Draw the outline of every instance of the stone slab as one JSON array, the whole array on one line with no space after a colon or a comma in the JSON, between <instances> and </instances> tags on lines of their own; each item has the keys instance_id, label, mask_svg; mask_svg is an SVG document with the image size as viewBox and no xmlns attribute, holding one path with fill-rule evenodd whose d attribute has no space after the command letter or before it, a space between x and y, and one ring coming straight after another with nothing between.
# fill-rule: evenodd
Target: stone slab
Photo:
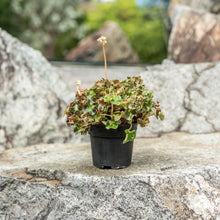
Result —
<instances>
[{"instance_id":1,"label":"stone slab","mask_svg":"<svg viewBox=\"0 0 220 220\"><path fill-rule=\"evenodd\" d=\"M220 213L220 133L205 134L195 135L177 132L164 135L159 138L135 139L132 165L126 169L116 170L101 170L92 166L90 148L89 144L74 145L70 144L51 144L35 145L25 148L12 149L1 152L0 157L0 218L19 219L218 219Z\"/></svg>"},{"instance_id":2,"label":"stone slab","mask_svg":"<svg viewBox=\"0 0 220 220\"><path fill-rule=\"evenodd\" d=\"M90 143L78 144L48 144L34 145L27 148L10 149L0 153L0 173L5 172L8 170L22 169L26 168L31 169L49 169L56 170L60 169L67 172L78 173L89 175L102 175L106 176L121 175L147 174L151 173L156 174L171 173L177 173L181 170L182 172L187 166L187 171L191 171L209 166L213 166L220 165L220 133L216 133L199 135L192 135L179 132L172 133L163 135L159 138L139 138L135 139L132 166L125 169L115 170L105 170L97 169L92 166Z\"/></svg>"},{"instance_id":3,"label":"stone slab","mask_svg":"<svg viewBox=\"0 0 220 220\"><path fill-rule=\"evenodd\" d=\"M143 79L145 84L148 89L154 91L154 95L155 99L160 101L162 109L165 115L165 120L161 122L155 118L151 118L151 122L147 127L138 130L138 136L141 137L151 136L153 135L157 136L163 133L178 131L182 131L192 133L204 133L220 131L220 114L219 110L220 88L219 84L220 80L220 62L215 63L185 64L156 65L147 67L147 71L140 73Z\"/></svg>"}]
</instances>

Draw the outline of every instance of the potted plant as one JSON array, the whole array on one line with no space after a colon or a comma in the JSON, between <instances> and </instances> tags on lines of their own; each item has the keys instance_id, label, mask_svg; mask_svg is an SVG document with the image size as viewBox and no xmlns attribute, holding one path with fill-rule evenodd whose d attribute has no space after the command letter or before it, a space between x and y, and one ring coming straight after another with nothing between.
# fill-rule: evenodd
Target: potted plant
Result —
<instances>
[{"instance_id":1,"label":"potted plant","mask_svg":"<svg viewBox=\"0 0 220 220\"><path fill-rule=\"evenodd\" d=\"M105 65L105 79L98 80L91 88L84 90L80 88L80 82L77 82L77 92L74 100L69 105L65 112L66 116L66 122L68 126L73 126L74 133L89 134L90 133L93 163L97 168L123 168L129 166L131 162L132 155L133 141L136 136L137 125L143 127L149 124L149 117L154 116L158 119L164 120L164 116L159 106L159 103L153 100L153 92L148 90L145 86L140 76L128 77L123 80L109 80L107 74L107 65L105 51L105 45L107 42L105 37L101 37L97 40L102 43Z\"/></svg>"}]
</instances>

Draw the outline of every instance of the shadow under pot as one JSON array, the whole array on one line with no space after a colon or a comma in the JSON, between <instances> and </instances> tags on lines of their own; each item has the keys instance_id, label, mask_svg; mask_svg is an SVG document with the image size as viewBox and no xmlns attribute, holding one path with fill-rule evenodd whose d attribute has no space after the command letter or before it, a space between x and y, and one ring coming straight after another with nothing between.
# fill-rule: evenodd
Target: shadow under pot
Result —
<instances>
[{"instance_id":1,"label":"shadow under pot","mask_svg":"<svg viewBox=\"0 0 220 220\"><path fill-rule=\"evenodd\" d=\"M133 147L133 141L128 142L124 144L123 143L124 138L125 140L126 133L125 135L125 130L129 128L131 124L120 124L117 129L106 129L104 125L92 125L89 132L90 136L92 153L93 165L98 168L105 169L119 169L124 168L130 165L131 164ZM136 130L137 128L137 124L133 122L132 126L132 130Z\"/></svg>"}]
</instances>

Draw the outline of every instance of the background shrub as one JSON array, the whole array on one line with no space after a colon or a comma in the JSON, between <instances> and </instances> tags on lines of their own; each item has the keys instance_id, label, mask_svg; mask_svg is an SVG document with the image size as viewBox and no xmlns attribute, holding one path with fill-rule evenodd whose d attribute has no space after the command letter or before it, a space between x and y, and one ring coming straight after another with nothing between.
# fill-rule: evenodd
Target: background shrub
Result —
<instances>
[{"instance_id":1,"label":"background shrub","mask_svg":"<svg viewBox=\"0 0 220 220\"><path fill-rule=\"evenodd\" d=\"M160 63L167 55L166 51L165 32L163 26L162 20L161 13L159 8L138 8L134 0L117 0L110 3L100 4L102 3L96 3L92 10L87 12L87 24L91 32L96 30L100 28L105 22L110 20L118 23L123 30L127 36L134 50L138 55L141 61L147 63Z\"/></svg>"},{"instance_id":2,"label":"background shrub","mask_svg":"<svg viewBox=\"0 0 220 220\"><path fill-rule=\"evenodd\" d=\"M32 47L41 51L48 58L63 59L71 49L75 47L81 39L82 39L88 34L102 27L106 21L114 21L118 23L127 36L134 50L138 55L141 62L148 63L160 63L166 56L166 47L164 30L161 15L161 9L154 7L138 8L134 0L116 0L113 2L103 4L86 0L29 0L0 0L0 27L4 29L22 41L28 44ZM91 2L91 7L78 7L85 3Z\"/></svg>"}]
</instances>

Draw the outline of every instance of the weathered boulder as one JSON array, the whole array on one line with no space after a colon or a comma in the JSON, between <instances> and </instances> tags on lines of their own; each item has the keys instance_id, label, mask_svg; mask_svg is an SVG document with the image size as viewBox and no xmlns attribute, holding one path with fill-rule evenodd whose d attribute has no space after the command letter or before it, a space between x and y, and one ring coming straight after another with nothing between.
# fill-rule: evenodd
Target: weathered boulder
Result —
<instances>
[{"instance_id":1,"label":"weathered boulder","mask_svg":"<svg viewBox=\"0 0 220 220\"><path fill-rule=\"evenodd\" d=\"M142 78L143 78L147 88L154 91L155 99L160 101L162 109L165 115L165 120L162 122L154 118L151 119L151 123L145 128L138 128L138 136L150 136L154 135L157 136L163 133L175 131L183 131L191 133L203 133L220 131L220 111L219 113L220 105L219 101L220 99L220 88L218 84L220 81L220 63L204 63L202 64L181 64L159 65L148 67L148 71L141 73Z\"/></svg>"},{"instance_id":2,"label":"weathered boulder","mask_svg":"<svg viewBox=\"0 0 220 220\"><path fill-rule=\"evenodd\" d=\"M66 126L62 115L63 111L66 107L65 100L69 95L70 93L66 85L61 79L54 69L39 52L20 42L1 29L0 30L0 150L7 148L18 147L22 147L33 144L42 143L64 142L71 139L72 135Z\"/></svg>"},{"instance_id":3,"label":"weathered boulder","mask_svg":"<svg viewBox=\"0 0 220 220\"><path fill-rule=\"evenodd\" d=\"M169 16L171 16L176 5L180 4L182 5L186 5L194 9L198 10L202 10L208 12L214 13L216 14L220 13L220 1L218 0L171 0L170 3L168 11Z\"/></svg>"},{"instance_id":4,"label":"weathered boulder","mask_svg":"<svg viewBox=\"0 0 220 220\"><path fill-rule=\"evenodd\" d=\"M65 144L57 144L37 145L24 148L6 150L0 154L0 219L74 219L183 219L217 219L220 215L220 164L219 160L220 150L220 133L197 135L193 135L182 133L170 133L159 138L145 139L136 139L134 145L133 162L131 166L125 169L117 170L102 170L92 167L90 146L86 144L77 145Z\"/></svg>"},{"instance_id":5,"label":"weathered boulder","mask_svg":"<svg viewBox=\"0 0 220 220\"><path fill-rule=\"evenodd\" d=\"M103 61L103 56L102 49L100 49L100 45L97 43L97 39L101 36L105 36L108 40L108 45L107 43L105 47L106 51L106 54L108 62L115 62L132 63L136 63L139 61L137 56L134 52L130 45L127 38L120 27L114 22L107 22L101 29L93 33L84 39L80 42L78 47L75 48L68 54L66 58L67 60L82 61L89 61L98 62Z\"/></svg>"},{"instance_id":6,"label":"weathered boulder","mask_svg":"<svg viewBox=\"0 0 220 220\"><path fill-rule=\"evenodd\" d=\"M192 63L205 62L220 61L220 16L204 12L200 12L189 8L185 6L176 6L171 17L172 23L173 25L169 40L168 51L168 58L178 63Z\"/></svg>"}]
</instances>

